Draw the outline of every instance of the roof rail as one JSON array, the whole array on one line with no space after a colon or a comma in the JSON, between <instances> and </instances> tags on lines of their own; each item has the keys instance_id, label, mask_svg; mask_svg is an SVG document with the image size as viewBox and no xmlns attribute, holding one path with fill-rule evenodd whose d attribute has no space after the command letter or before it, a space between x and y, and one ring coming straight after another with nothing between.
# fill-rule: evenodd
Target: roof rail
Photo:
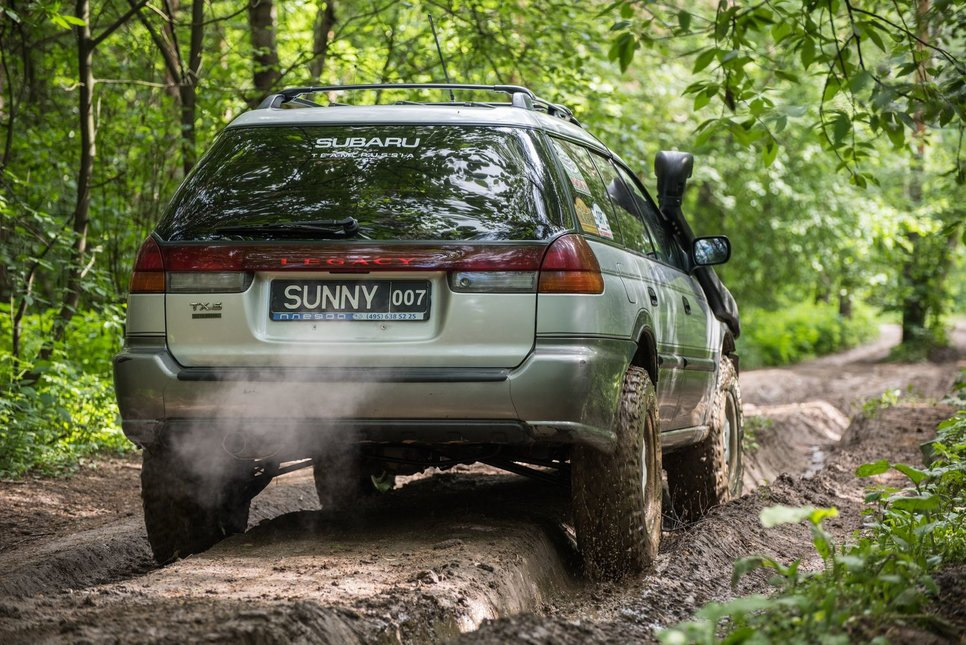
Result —
<instances>
[{"instance_id":1,"label":"roof rail","mask_svg":"<svg viewBox=\"0 0 966 645\"><path fill-rule=\"evenodd\" d=\"M294 103L308 107L322 107L322 105L300 97L306 94L351 91L409 89L437 89L455 91L484 91L508 94L511 100L510 105L523 109L543 111L549 115L558 117L580 126L581 125L569 109L536 96L534 92L526 87L514 85L491 85L440 83L376 83L372 84L361 84L295 87L284 89L265 98L258 109L277 108L286 103Z\"/></svg>"}]
</instances>

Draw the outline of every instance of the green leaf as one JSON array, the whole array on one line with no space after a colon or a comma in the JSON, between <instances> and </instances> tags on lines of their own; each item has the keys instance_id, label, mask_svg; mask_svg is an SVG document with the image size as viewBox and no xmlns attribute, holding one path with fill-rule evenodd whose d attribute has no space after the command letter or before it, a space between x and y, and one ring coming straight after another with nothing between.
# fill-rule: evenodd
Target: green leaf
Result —
<instances>
[{"instance_id":1,"label":"green leaf","mask_svg":"<svg viewBox=\"0 0 966 645\"><path fill-rule=\"evenodd\" d=\"M890 498L891 508L895 510L900 510L918 513L919 512L929 512L938 510L940 507L939 497L928 493L927 495L905 496Z\"/></svg>"},{"instance_id":2,"label":"green leaf","mask_svg":"<svg viewBox=\"0 0 966 645\"><path fill-rule=\"evenodd\" d=\"M690 26L692 17L690 13L685 10L681 10L677 15L678 22L681 30L685 32L689 31Z\"/></svg>"},{"instance_id":3,"label":"green leaf","mask_svg":"<svg viewBox=\"0 0 966 645\"><path fill-rule=\"evenodd\" d=\"M762 149L762 160L765 167L770 167L774 162L777 156L778 150L778 146L773 139L770 139L766 145Z\"/></svg>"},{"instance_id":4,"label":"green leaf","mask_svg":"<svg viewBox=\"0 0 966 645\"><path fill-rule=\"evenodd\" d=\"M760 523L766 528L770 528L782 524L797 523L807 520L815 509L809 506L803 507L793 507L781 505L764 508L760 513Z\"/></svg>"},{"instance_id":5,"label":"green leaf","mask_svg":"<svg viewBox=\"0 0 966 645\"><path fill-rule=\"evenodd\" d=\"M619 57L619 64L622 72L626 71L633 59L634 54L638 46L636 38L630 32L624 32L618 37Z\"/></svg>"},{"instance_id":6,"label":"green leaf","mask_svg":"<svg viewBox=\"0 0 966 645\"><path fill-rule=\"evenodd\" d=\"M831 100L839 91L840 87L839 81L834 77L830 77L826 86L823 93L823 102L827 102Z\"/></svg>"},{"instance_id":7,"label":"green leaf","mask_svg":"<svg viewBox=\"0 0 966 645\"><path fill-rule=\"evenodd\" d=\"M738 559L735 561L733 573L731 580L731 586L734 588L743 576L751 572L764 567L769 559L762 556L751 556Z\"/></svg>"},{"instance_id":8,"label":"green leaf","mask_svg":"<svg viewBox=\"0 0 966 645\"><path fill-rule=\"evenodd\" d=\"M800 53L800 55L803 66L807 69L815 61L815 44L812 38L807 36L803 38Z\"/></svg>"},{"instance_id":9,"label":"green leaf","mask_svg":"<svg viewBox=\"0 0 966 645\"><path fill-rule=\"evenodd\" d=\"M855 473L857 477L869 477L882 474L886 472L890 469L891 465L888 460L883 459L878 461L861 465L857 468Z\"/></svg>"},{"instance_id":10,"label":"green leaf","mask_svg":"<svg viewBox=\"0 0 966 645\"><path fill-rule=\"evenodd\" d=\"M867 70L859 70L857 73L853 74L849 81L849 87L853 93L859 93L869 86L873 83L873 77Z\"/></svg>"},{"instance_id":11,"label":"green leaf","mask_svg":"<svg viewBox=\"0 0 966 645\"><path fill-rule=\"evenodd\" d=\"M850 571L855 572L861 571L865 568L866 562L865 558L854 555L843 554L835 556L835 561L844 566Z\"/></svg>"},{"instance_id":12,"label":"green leaf","mask_svg":"<svg viewBox=\"0 0 966 645\"><path fill-rule=\"evenodd\" d=\"M833 138L836 144L841 143L851 130L851 121L848 115L843 112L838 112L833 122Z\"/></svg>"},{"instance_id":13,"label":"green leaf","mask_svg":"<svg viewBox=\"0 0 966 645\"><path fill-rule=\"evenodd\" d=\"M928 477L927 473L906 464L898 464L894 464L892 468L904 474L917 486Z\"/></svg>"},{"instance_id":14,"label":"green leaf","mask_svg":"<svg viewBox=\"0 0 966 645\"><path fill-rule=\"evenodd\" d=\"M692 72L697 73L706 68L711 63L718 51L716 48L710 48L703 51L697 56Z\"/></svg>"}]
</instances>

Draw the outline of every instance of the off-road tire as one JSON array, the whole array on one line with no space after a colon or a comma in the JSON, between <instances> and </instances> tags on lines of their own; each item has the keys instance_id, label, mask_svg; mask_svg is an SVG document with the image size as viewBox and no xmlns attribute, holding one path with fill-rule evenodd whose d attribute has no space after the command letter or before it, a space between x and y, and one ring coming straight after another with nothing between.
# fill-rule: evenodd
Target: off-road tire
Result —
<instances>
[{"instance_id":1,"label":"off-road tire","mask_svg":"<svg viewBox=\"0 0 966 645\"><path fill-rule=\"evenodd\" d=\"M632 365L625 374L614 426L616 440L613 452L604 452L590 446L575 446L572 455L572 497L575 531L586 574L593 579L616 579L649 569L656 557L661 537L662 465L656 392L648 374L644 369Z\"/></svg>"},{"instance_id":2,"label":"off-road tire","mask_svg":"<svg viewBox=\"0 0 966 645\"><path fill-rule=\"evenodd\" d=\"M737 373L731 358L722 357L718 380L712 399L709 421L709 434L703 441L680 449L664 457L673 516L680 522L692 522L703 516L708 510L727 501L740 494L742 485L743 463L741 447L743 433L741 399ZM726 451L726 442L730 442L730 449Z\"/></svg>"},{"instance_id":3,"label":"off-road tire","mask_svg":"<svg viewBox=\"0 0 966 645\"><path fill-rule=\"evenodd\" d=\"M228 535L246 531L250 507L250 498L246 492L247 484L239 469L226 467L222 472L213 466L213 472L199 474L194 472L169 448L158 447L144 451L141 475L142 497L146 530L155 560L161 564L195 553L204 551Z\"/></svg>"},{"instance_id":4,"label":"off-road tire","mask_svg":"<svg viewBox=\"0 0 966 645\"><path fill-rule=\"evenodd\" d=\"M343 452L333 453L315 458L313 462L313 474L320 505L323 510L348 508L366 498L373 496L378 492L363 458L355 448L348 448Z\"/></svg>"}]
</instances>

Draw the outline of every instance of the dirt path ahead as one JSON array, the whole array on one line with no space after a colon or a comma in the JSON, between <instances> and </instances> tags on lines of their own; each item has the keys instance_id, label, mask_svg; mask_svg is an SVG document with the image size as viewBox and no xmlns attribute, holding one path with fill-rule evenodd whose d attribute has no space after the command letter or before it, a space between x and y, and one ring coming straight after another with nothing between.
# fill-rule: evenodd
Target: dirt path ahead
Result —
<instances>
[{"instance_id":1,"label":"dirt path ahead","mask_svg":"<svg viewBox=\"0 0 966 645\"><path fill-rule=\"evenodd\" d=\"M71 479L0 484L0 642L149 642L197 640L216 642L420 642L449 640L551 642L617 641L652 638L653 628L685 618L707 600L727 598L732 560L748 553L767 553L789 559L811 552L806 530L795 526L766 531L758 525L758 510L773 503L835 505L843 512L830 527L843 536L858 526L861 490L851 474L859 463L879 458L916 459L916 447L950 411L928 402L947 391L957 371L955 364L890 365L871 362L889 346L889 337L868 348L787 369L744 373L741 380L750 415L771 420L756 423L759 447L749 460L748 495L717 509L697 525L666 532L656 572L623 585L592 585L579 578L564 489L475 466L417 479L361 507L340 511L319 511L309 475L302 472L281 478L255 500L250 530L203 553L159 569L151 563L138 507L137 464L129 459L103 462ZM862 401L893 388L911 387L918 394L872 418L848 424ZM761 588L763 580L750 578L739 591Z\"/></svg>"}]
</instances>

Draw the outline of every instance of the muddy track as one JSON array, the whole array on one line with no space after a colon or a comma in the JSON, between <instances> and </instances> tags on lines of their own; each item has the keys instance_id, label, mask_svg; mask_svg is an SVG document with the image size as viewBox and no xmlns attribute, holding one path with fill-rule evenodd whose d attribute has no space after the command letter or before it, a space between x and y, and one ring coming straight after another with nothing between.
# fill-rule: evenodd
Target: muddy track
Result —
<instances>
[{"instance_id":1,"label":"muddy track","mask_svg":"<svg viewBox=\"0 0 966 645\"><path fill-rule=\"evenodd\" d=\"M859 463L877 458L916 459L918 445L951 410L930 403L949 389L957 364L890 365L877 362L893 340L888 334L882 341L859 350L786 369L744 373L741 379L748 416L767 416L756 437L759 447L747 460L744 496L719 508L694 526L666 531L655 573L619 585L587 583L578 571L565 489L476 466L411 479L395 490L348 511L319 510L310 476L302 471L279 479L255 500L249 530L198 555L158 569L151 563L137 502L136 464L129 461L84 471L70 480L0 483L0 575L0 642L160 642L194 640L217 642L388 642L467 641L585 642L652 638L654 627L689 617L703 602L732 596L729 581L733 559L751 553L766 553L789 559L811 552L807 531L795 526L764 531L756 521L760 508L773 503L835 505L843 512L829 527L843 537L859 526L861 490L851 474ZM915 395L871 419L849 420L867 399L892 388L910 388ZM737 593L763 589L764 580L751 576Z\"/></svg>"}]
</instances>

